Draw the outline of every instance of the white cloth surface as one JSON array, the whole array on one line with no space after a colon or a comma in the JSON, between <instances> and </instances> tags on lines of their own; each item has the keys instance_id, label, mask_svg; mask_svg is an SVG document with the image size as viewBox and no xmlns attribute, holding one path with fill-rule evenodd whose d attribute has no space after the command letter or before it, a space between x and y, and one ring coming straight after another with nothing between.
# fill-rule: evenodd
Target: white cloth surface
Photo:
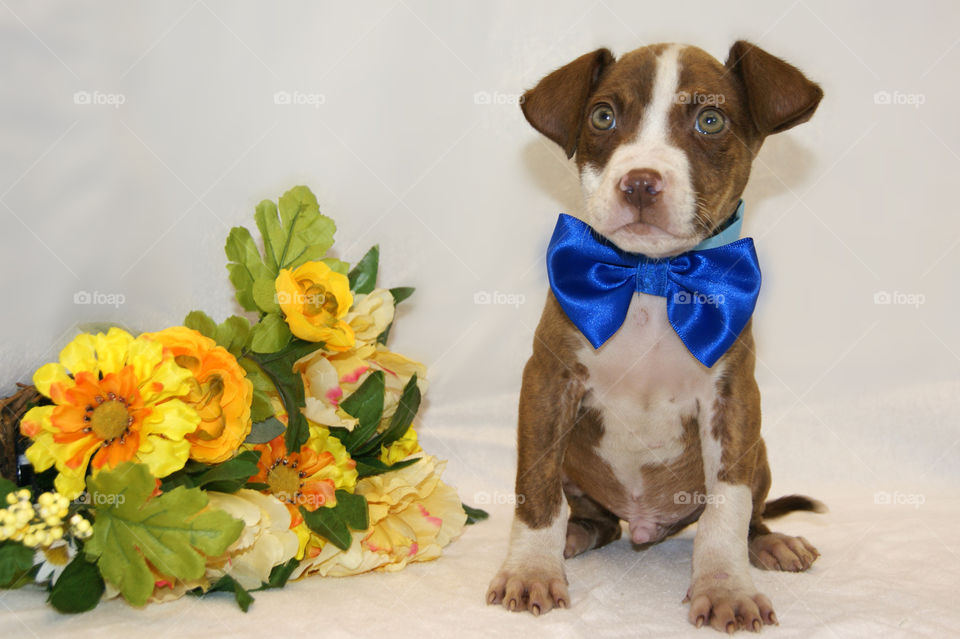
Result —
<instances>
[{"instance_id":1,"label":"white cloth surface","mask_svg":"<svg viewBox=\"0 0 960 639\"><path fill-rule=\"evenodd\" d=\"M752 573L773 601L782 625L763 634L787 637L951 636L960 628L955 589L960 585L958 399L960 229L954 177L960 167L960 120L955 114L960 5L950 0L899 5L821 0L657 4L633 0L509 2L254 3L225 0L99 3L0 1L0 247L5 275L0 284L0 388L5 394L55 354L84 321L116 321L134 330L160 330L200 307L219 320L237 311L224 269L223 243L230 226L252 223L254 205L297 184L308 184L339 226L334 254L353 263L375 242L382 246L382 286L416 285L418 293L402 306L390 347L429 365L430 385L419 424L424 449L449 461L445 477L467 501L491 509L491 520L469 528L438 560L394 573L298 582L281 591L260 593L246 616L223 594L137 609L115 600L76 618L56 614L36 589L0 593L2 637L425 637L529 637L714 636L688 626L683 598L689 579L692 530L639 554L623 540L568 562L573 608L537 618L484 605L484 592L506 550L513 479L517 391L546 289L543 255L557 213L580 206L575 166L527 125L515 103L519 94L551 70L588 51L607 45L618 55L651 41L691 41L723 60L732 41L745 37L800 67L823 86L826 98L811 122L765 142L747 187L744 233L755 238L765 279L754 321L765 432L774 479L771 497L797 492L821 498L832 510L826 515L795 514L774 523L774 529L807 537L823 554L809 574ZM122 105L82 103L86 96L123 96ZM277 91L305 98L302 104L276 103Z\"/></svg>"},{"instance_id":2,"label":"white cloth surface","mask_svg":"<svg viewBox=\"0 0 960 639\"><path fill-rule=\"evenodd\" d=\"M18 636L98 637L148 631L154 639L219 636L423 637L638 637L712 636L712 630L696 630L686 621L687 605L681 603L689 583L694 527L646 551L634 551L625 538L566 562L573 607L538 617L483 604L486 588L504 556L511 518L511 478L515 454L506 420L517 398L513 395L473 406L433 410L423 429L426 448L451 460L445 478L458 486L465 501L488 508L491 519L472 526L435 561L412 565L398 573L378 573L338 579L310 578L289 584L284 590L258 593L248 614L240 613L229 594L221 593L135 609L118 600L103 603L94 612L72 617L53 612L36 589L0 592L0 622ZM831 510L825 514L795 513L770 523L774 530L806 537L823 553L809 572L798 574L751 570L756 586L773 601L781 626L762 631L776 637L953 637L960 622L954 591L960 580L960 537L956 520L960 502L953 483L944 483L935 463L910 463L911 455L890 455L887 450L924 449L910 433L923 424L947 426L958 408L959 385L941 389L919 389L887 401L882 407L872 400L850 406L812 407L823 419L856 432L858 455L868 461L869 472L848 461L850 452L816 442L814 425L798 421L767 437L775 479L771 497L798 491L824 500ZM461 436L438 438L429 434L446 426L455 425ZM917 459L934 459L935 450L928 450Z\"/></svg>"}]
</instances>

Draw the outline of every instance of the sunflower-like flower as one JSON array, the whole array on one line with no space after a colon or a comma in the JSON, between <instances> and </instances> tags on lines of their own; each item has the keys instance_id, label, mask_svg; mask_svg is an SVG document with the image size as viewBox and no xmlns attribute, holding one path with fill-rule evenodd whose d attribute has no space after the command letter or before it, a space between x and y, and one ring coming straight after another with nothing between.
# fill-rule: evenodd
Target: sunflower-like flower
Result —
<instances>
[{"instance_id":1,"label":"sunflower-like flower","mask_svg":"<svg viewBox=\"0 0 960 639\"><path fill-rule=\"evenodd\" d=\"M201 424L198 412L176 397L189 394L191 372L178 365L171 354L164 354L161 343L142 337L136 338L115 327L105 333L79 335L60 352L59 363L46 364L36 371L33 380L39 392L52 400L53 404L30 409L21 421L21 432L35 442L25 451L27 458L39 473L54 465L59 473L55 481L56 489L71 500L83 492L88 465L96 471L104 467L113 468L125 461L145 463L155 477L163 477L183 467L189 455L190 442L184 438Z\"/></svg>"},{"instance_id":2,"label":"sunflower-like flower","mask_svg":"<svg viewBox=\"0 0 960 639\"><path fill-rule=\"evenodd\" d=\"M322 262L307 262L294 270L282 269L275 281L277 299L291 332L297 337L310 342L323 342L326 349L333 351L345 351L354 346L355 338L352 328L343 319L353 303L348 277L336 272Z\"/></svg>"},{"instance_id":3,"label":"sunflower-like flower","mask_svg":"<svg viewBox=\"0 0 960 639\"><path fill-rule=\"evenodd\" d=\"M249 481L268 485L266 491L285 505L290 513L291 521L290 527L294 528L304 521L299 509L301 506L310 512L324 506L332 506L336 504L335 492L336 486L334 480L324 475L324 469L336 463L335 455L328 451L320 452L306 445L296 452L288 452L283 433L266 444L255 445L253 449L261 453L258 465L258 472Z\"/></svg>"},{"instance_id":4,"label":"sunflower-like flower","mask_svg":"<svg viewBox=\"0 0 960 639\"><path fill-rule=\"evenodd\" d=\"M185 437L190 443L190 457L200 462L213 464L225 461L231 457L251 431L250 408L253 388L243 369L228 351L197 331L181 326L142 336L161 343L165 354L172 355L176 363L191 372L189 393L180 398L199 413L201 422L197 430Z\"/></svg>"}]
</instances>

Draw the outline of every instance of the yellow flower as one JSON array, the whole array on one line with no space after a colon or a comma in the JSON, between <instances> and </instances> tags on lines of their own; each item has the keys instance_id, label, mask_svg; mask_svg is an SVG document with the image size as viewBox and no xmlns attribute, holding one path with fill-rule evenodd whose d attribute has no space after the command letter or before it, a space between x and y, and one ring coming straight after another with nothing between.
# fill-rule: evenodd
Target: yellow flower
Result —
<instances>
[{"instance_id":1,"label":"yellow flower","mask_svg":"<svg viewBox=\"0 0 960 639\"><path fill-rule=\"evenodd\" d=\"M386 464L391 465L408 457L422 450L418 443L418 438L415 429L411 426L401 438L392 443L389 447L381 446L381 451L380 460Z\"/></svg>"},{"instance_id":2,"label":"yellow flower","mask_svg":"<svg viewBox=\"0 0 960 639\"><path fill-rule=\"evenodd\" d=\"M342 427L352 430L358 421L339 408L340 401L354 392L373 371L380 370L384 372L386 393L381 429L386 427L395 412L404 387L413 375L417 374L417 385L422 393L427 392L426 367L422 364L390 351L382 345L368 344L344 353L333 353L317 351L297 361L293 369L302 373L305 389L305 402L304 415L316 423L332 427Z\"/></svg>"},{"instance_id":3,"label":"yellow flower","mask_svg":"<svg viewBox=\"0 0 960 639\"><path fill-rule=\"evenodd\" d=\"M363 533L355 533L350 549L344 553L329 543L313 557L308 556L294 573L295 577L304 575L345 576L375 569L389 571L399 570L411 562L432 560L440 556L442 549L462 532L466 519L459 497L455 490L439 480L446 463L425 455L419 461L403 469L361 479L357 484L356 493L366 496L369 506L370 527Z\"/></svg>"},{"instance_id":4,"label":"yellow flower","mask_svg":"<svg viewBox=\"0 0 960 639\"><path fill-rule=\"evenodd\" d=\"M182 399L197 411L201 419L200 426L185 438L190 442L190 457L200 462L213 464L229 460L251 431L250 407L253 390L252 383L246 378L246 374L233 355L210 339L196 331L182 326L178 326L142 336L159 342L163 347L164 353L172 355L177 364L191 371L190 390Z\"/></svg>"},{"instance_id":5,"label":"yellow flower","mask_svg":"<svg viewBox=\"0 0 960 639\"><path fill-rule=\"evenodd\" d=\"M272 496L247 489L242 489L233 494L207 492L210 508L222 510L245 523L245 527L239 538L228 549L223 557L208 564L206 576L210 583L215 583L226 573L247 589L259 588L264 582L268 582L271 570L295 556L298 549L298 539L296 534L290 530L290 514L284 504Z\"/></svg>"},{"instance_id":6,"label":"yellow flower","mask_svg":"<svg viewBox=\"0 0 960 639\"><path fill-rule=\"evenodd\" d=\"M332 271L329 266L321 262L307 262L293 271L282 269L275 281L278 301L291 331L296 337L313 342L323 342L326 349L334 351L348 350L354 345L355 339L352 328L343 319L348 312L353 302L348 279L345 275Z\"/></svg>"},{"instance_id":7,"label":"yellow flower","mask_svg":"<svg viewBox=\"0 0 960 639\"><path fill-rule=\"evenodd\" d=\"M394 319L395 307L393 296L388 289L376 289L367 294L357 295L349 312L344 316L344 321L350 325L355 335L358 345L373 344Z\"/></svg>"},{"instance_id":8,"label":"yellow flower","mask_svg":"<svg viewBox=\"0 0 960 639\"><path fill-rule=\"evenodd\" d=\"M353 494L359 476L356 470L356 463L338 438L331 435L329 429L308 420L310 434L306 446L320 455L329 453L333 458L333 462L318 471L314 477L322 479L328 479L333 482L335 490L344 490Z\"/></svg>"},{"instance_id":9,"label":"yellow flower","mask_svg":"<svg viewBox=\"0 0 960 639\"><path fill-rule=\"evenodd\" d=\"M46 364L36 371L33 380L39 392L53 400L53 405L32 408L21 421L21 432L35 441L26 451L27 458L39 473L55 465L59 473L55 481L57 491L71 499L83 492L88 464L96 471L103 467L112 468L127 460L146 464L154 476L163 477L183 467L189 455L190 443L184 437L195 430L201 421L197 411L177 398L190 392L191 371L177 365L172 355L163 353L162 344L143 337L135 339L125 331L112 327L107 334L80 334L61 351L59 363Z\"/></svg>"}]
</instances>

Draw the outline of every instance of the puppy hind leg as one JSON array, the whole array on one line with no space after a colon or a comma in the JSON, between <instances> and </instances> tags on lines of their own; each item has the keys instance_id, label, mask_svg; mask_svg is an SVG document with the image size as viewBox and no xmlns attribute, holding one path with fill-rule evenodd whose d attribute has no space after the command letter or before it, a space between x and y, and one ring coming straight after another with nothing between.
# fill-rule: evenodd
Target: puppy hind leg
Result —
<instances>
[{"instance_id":1,"label":"puppy hind leg","mask_svg":"<svg viewBox=\"0 0 960 639\"><path fill-rule=\"evenodd\" d=\"M760 438L757 448L756 465L752 484L753 511L748 533L748 551L751 564L759 569L798 572L808 570L820 555L819 551L803 537L796 537L774 532L764 523L764 514L767 506L766 500L771 482L771 477L764 442Z\"/></svg>"},{"instance_id":2,"label":"puppy hind leg","mask_svg":"<svg viewBox=\"0 0 960 639\"><path fill-rule=\"evenodd\" d=\"M591 549L601 547L621 537L622 533L620 518L615 515L567 481L564 481L564 491L571 509L571 514L567 524L564 554L566 560Z\"/></svg>"}]
</instances>

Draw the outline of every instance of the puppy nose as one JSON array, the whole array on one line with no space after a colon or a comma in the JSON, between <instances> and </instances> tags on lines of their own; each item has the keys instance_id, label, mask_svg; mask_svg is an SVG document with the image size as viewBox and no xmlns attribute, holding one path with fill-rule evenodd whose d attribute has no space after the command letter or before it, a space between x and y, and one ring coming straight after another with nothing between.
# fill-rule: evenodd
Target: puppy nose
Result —
<instances>
[{"instance_id":1,"label":"puppy nose","mask_svg":"<svg viewBox=\"0 0 960 639\"><path fill-rule=\"evenodd\" d=\"M650 169L636 169L630 171L620 179L620 189L625 200L630 204L640 209L656 202L658 195L663 191L663 181L661 176L657 171Z\"/></svg>"}]
</instances>

